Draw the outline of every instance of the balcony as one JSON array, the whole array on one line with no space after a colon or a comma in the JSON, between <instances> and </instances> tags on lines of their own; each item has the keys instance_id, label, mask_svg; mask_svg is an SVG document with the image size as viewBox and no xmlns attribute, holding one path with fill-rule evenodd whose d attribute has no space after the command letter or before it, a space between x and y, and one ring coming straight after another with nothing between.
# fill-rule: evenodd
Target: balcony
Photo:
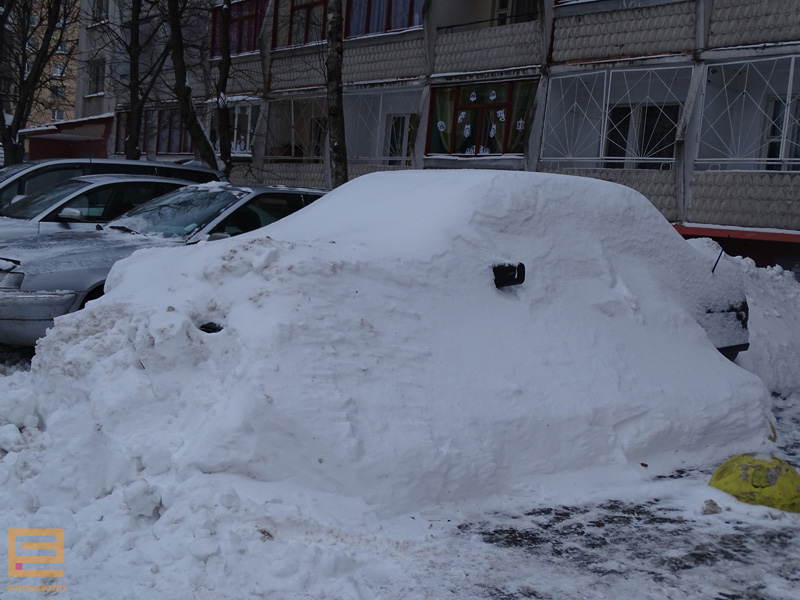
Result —
<instances>
[{"instance_id":1,"label":"balcony","mask_svg":"<svg viewBox=\"0 0 800 600\"><path fill-rule=\"evenodd\" d=\"M478 21L441 27L437 29L434 63L434 75L440 75L497 70L534 66L542 63L544 59L541 43L541 23L538 19L526 20L519 17Z\"/></svg>"}]
</instances>

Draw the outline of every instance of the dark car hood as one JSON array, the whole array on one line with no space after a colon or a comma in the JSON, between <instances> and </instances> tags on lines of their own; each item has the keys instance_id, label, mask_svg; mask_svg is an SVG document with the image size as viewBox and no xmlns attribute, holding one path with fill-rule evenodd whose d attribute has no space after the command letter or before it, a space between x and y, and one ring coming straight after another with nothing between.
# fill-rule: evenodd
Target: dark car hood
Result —
<instances>
[{"instance_id":1,"label":"dark car hood","mask_svg":"<svg viewBox=\"0 0 800 600\"><path fill-rule=\"evenodd\" d=\"M117 261L130 255L138 249L153 247L178 245L183 244L183 240L175 238L151 237L111 230L101 231L69 232L20 238L0 243L0 269L6 264L3 259L19 262L15 270L31 275L64 270L108 268Z\"/></svg>"}]
</instances>

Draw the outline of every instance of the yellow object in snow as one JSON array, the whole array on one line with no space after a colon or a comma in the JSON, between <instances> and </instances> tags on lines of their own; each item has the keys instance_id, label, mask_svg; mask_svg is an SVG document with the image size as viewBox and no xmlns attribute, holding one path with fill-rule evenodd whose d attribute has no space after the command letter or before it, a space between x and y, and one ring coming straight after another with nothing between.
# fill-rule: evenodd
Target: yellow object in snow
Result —
<instances>
[{"instance_id":1,"label":"yellow object in snow","mask_svg":"<svg viewBox=\"0 0 800 600\"><path fill-rule=\"evenodd\" d=\"M800 475L789 463L772 456L761 458L748 454L742 454L727 460L717 469L710 480L709 485L732 495L742 502L759 505L763 505L790 512L800 512Z\"/></svg>"}]
</instances>

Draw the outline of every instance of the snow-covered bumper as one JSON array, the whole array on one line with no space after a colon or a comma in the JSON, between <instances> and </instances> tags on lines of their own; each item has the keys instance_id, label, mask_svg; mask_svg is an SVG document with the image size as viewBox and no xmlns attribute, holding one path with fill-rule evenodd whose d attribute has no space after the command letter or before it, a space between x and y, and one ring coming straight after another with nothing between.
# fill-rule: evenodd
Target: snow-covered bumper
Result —
<instances>
[{"instance_id":1,"label":"snow-covered bumper","mask_svg":"<svg viewBox=\"0 0 800 600\"><path fill-rule=\"evenodd\" d=\"M0 343L15 345L34 346L37 340L45 335L47 329L53 325L54 318L70 312L78 297L77 292L48 292L0 291Z\"/></svg>"}]
</instances>

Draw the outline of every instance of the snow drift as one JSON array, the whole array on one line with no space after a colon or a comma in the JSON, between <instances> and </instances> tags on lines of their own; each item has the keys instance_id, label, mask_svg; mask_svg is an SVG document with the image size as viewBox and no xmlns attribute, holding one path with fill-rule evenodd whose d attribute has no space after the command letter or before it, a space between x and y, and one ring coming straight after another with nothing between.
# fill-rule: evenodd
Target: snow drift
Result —
<instances>
[{"instance_id":1,"label":"snow drift","mask_svg":"<svg viewBox=\"0 0 800 600\"><path fill-rule=\"evenodd\" d=\"M422 505L524 490L545 474L605 465L650 466L649 474L666 472L682 464L718 461L736 453L763 449L768 431L768 392L760 380L720 356L691 315L684 290L698 283L697 261L714 261L685 243L642 196L623 187L593 180L527 173L429 171L379 174L359 178L281 222L239 238L184 248L144 250L117 264L109 277L106 296L79 313L62 318L38 346L32 370L0 380L0 418L38 440L38 450L22 450L4 476L31 512L46 506L75 513L110 494L122 493L133 516L162 516L181 493L181 482L211 474L225 474L358 499L380 514L397 514ZM498 290L492 282L493 264L522 261L529 269L524 285ZM168 502L158 484L160 480L175 482ZM208 322L223 328L215 334L199 329Z\"/></svg>"}]
</instances>

